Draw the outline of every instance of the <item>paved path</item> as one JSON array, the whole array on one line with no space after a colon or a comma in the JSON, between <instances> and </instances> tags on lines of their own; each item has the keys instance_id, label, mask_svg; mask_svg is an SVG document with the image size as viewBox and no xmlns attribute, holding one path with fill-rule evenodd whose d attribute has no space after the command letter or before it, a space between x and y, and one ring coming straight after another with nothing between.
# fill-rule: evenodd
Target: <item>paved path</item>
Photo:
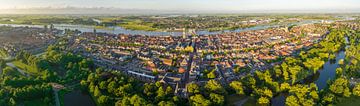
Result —
<instances>
[{"instance_id":1,"label":"paved path","mask_svg":"<svg viewBox=\"0 0 360 106\"><path fill-rule=\"evenodd\" d=\"M60 104L58 92L60 90L54 89L53 88L54 95L55 93L55 98L56 106L60 106Z\"/></svg>"},{"instance_id":2,"label":"paved path","mask_svg":"<svg viewBox=\"0 0 360 106\"><path fill-rule=\"evenodd\" d=\"M6 63L6 65L12 67L12 68L16 68L21 74L27 77L29 77L29 75L24 71L15 66L14 64L10 62L11 63Z\"/></svg>"},{"instance_id":3,"label":"paved path","mask_svg":"<svg viewBox=\"0 0 360 106\"><path fill-rule=\"evenodd\" d=\"M60 84L54 83L50 83L48 84L52 84L51 85L53 89L53 91L55 98L54 97L56 104L56 106L60 106L60 102L58 92L62 89L64 89L64 86Z\"/></svg>"},{"instance_id":4,"label":"paved path","mask_svg":"<svg viewBox=\"0 0 360 106\"><path fill-rule=\"evenodd\" d=\"M245 97L247 98L241 100L234 103L232 103L236 106L241 106L248 101L249 97Z\"/></svg>"}]
</instances>

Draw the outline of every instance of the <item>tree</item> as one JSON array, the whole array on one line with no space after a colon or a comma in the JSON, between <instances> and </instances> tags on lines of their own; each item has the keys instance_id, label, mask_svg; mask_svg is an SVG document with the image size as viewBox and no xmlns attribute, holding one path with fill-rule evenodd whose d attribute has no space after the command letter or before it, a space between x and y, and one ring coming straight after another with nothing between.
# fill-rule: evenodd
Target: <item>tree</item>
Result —
<instances>
[{"instance_id":1,"label":"tree","mask_svg":"<svg viewBox=\"0 0 360 106\"><path fill-rule=\"evenodd\" d=\"M341 77L337 79L330 85L329 89L334 93L339 95L343 95L345 96L349 95L348 93L350 92L348 87L349 85L349 83L347 79L342 77Z\"/></svg>"},{"instance_id":2,"label":"tree","mask_svg":"<svg viewBox=\"0 0 360 106\"><path fill-rule=\"evenodd\" d=\"M201 94L197 94L195 95L190 97L190 101L191 105L196 106L210 106L211 105L211 101L206 99L207 98L204 98Z\"/></svg>"},{"instance_id":3,"label":"tree","mask_svg":"<svg viewBox=\"0 0 360 106\"><path fill-rule=\"evenodd\" d=\"M357 84L353 89L353 94L356 96L360 96L360 84Z\"/></svg>"},{"instance_id":4,"label":"tree","mask_svg":"<svg viewBox=\"0 0 360 106\"><path fill-rule=\"evenodd\" d=\"M117 85L115 81L112 81L108 84L107 89L109 93L110 93L114 91L115 91L115 90L117 87Z\"/></svg>"},{"instance_id":5,"label":"tree","mask_svg":"<svg viewBox=\"0 0 360 106\"><path fill-rule=\"evenodd\" d=\"M130 103L135 106L143 106L147 104L146 100L145 99L141 97L136 94L132 96L130 100Z\"/></svg>"},{"instance_id":6,"label":"tree","mask_svg":"<svg viewBox=\"0 0 360 106\"><path fill-rule=\"evenodd\" d=\"M10 98L9 101L9 105L12 106L16 106L17 103L16 102L13 98Z\"/></svg>"},{"instance_id":7,"label":"tree","mask_svg":"<svg viewBox=\"0 0 360 106\"><path fill-rule=\"evenodd\" d=\"M99 86L95 86L94 92L94 96L97 97L101 96L101 92L98 87Z\"/></svg>"},{"instance_id":8,"label":"tree","mask_svg":"<svg viewBox=\"0 0 360 106\"><path fill-rule=\"evenodd\" d=\"M171 86L167 86L166 91L165 90L166 95L168 95L172 93L173 93L173 88L172 90Z\"/></svg>"},{"instance_id":9,"label":"tree","mask_svg":"<svg viewBox=\"0 0 360 106\"><path fill-rule=\"evenodd\" d=\"M91 82L89 86L89 92L93 93L95 90L95 86L93 82Z\"/></svg>"},{"instance_id":10,"label":"tree","mask_svg":"<svg viewBox=\"0 0 360 106\"><path fill-rule=\"evenodd\" d=\"M281 92L282 91L286 91L290 89L291 88L290 84L289 84L285 82L281 84L280 87Z\"/></svg>"},{"instance_id":11,"label":"tree","mask_svg":"<svg viewBox=\"0 0 360 106\"><path fill-rule=\"evenodd\" d=\"M224 105L225 100L224 97L224 96L218 94L212 93L210 95L210 99L212 102L212 104L213 102L215 106L220 106Z\"/></svg>"},{"instance_id":12,"label":"tree","mask_svg":"<svg viewBox=\"0 0 360 106\"><path fill-rule=\"evenodd\" d=\"M158 106L175 106L175 103L171 101L162 101L158 103Z\"/></svg>"},{"instance_id":13,"label":"tree","mask_svg":"<svg viewBox=\"0 0 360 106\"><path fill-rule=\"evenodd\" d=\"M212 92L219 94L224 94L227 92L225 90L219 82L215 80L210 80L206 83L205 88L207 91Z\"/></svg>"},{"instance_id":14,"label":"tree","mask_svg":"<svg viewBox=\"0 0 360 106\"><path fill-rule=\"evenodd\" d=\"M297 98L295 96L291 95L292 96L288 96L286 99L286 103L284 103L288 106L300 106L299 102Z\"/></svg>"},{"instance_id":15,"label":"tree","mask_svg":"<svg viewBox=\"0 0 360 106\"><path fill-rule=\"evenodd\" d=\"M318 93L314 90L310 92L310 96L315 100L318 100L319 98Z\"/></svg>"},{"instance_id":16,"label":"tree","mask_svg":"<svg viewBox=\"0 0 360 106\"><path fill-rule=\"evenodd\" d=\"M296 82L297 78L297 73L301 71L302 71L302 67L295 65L297 66L289 67L289 72L291 73L292 83L293 84Z\"/></svg>"},{"instance_id":17,"label":"tree","mask_svg":"<svg viewBox=\"0 0 360 106\"><path fill-rule=\"evenodd\" d=\"M270 98L274 97L273 96L273 94L271 90L266 88L265 90L264 88L263 95L264 95Z\"/></svg>"},{"instance_id":18,"label":"tree","mask_svg":"<svg viewBox=\"0 0 360 106\"><path fill-rule=\"evenodd\" d=\"M2 59L0 59L0 70L6 66L6 62ZM0 52L1 52L1 51L0 50Z\"/></svg>"},{"instance_id":19,"label":"tree","mask_svg":"<svg viewBox=\"0 0 360 106\"><path fill-rule=\"evenodd\" d=\"M243 87L241 82L237 81L234 81L230 83L230 86L235 90L237 94L242 95L240 94L244 94L244 92Z\"/></svg>"},{"instance_id":20,"label":"tree","mask_svg":"<svg viewBox=\"0 0 360 106\"><path fill-rule=\"evenodd\" d=\"M340 74L341 76L343 72L342 68L337 68L336 71L336 75L340 76Z\"/></svg>"},{"instance_id":21,"label":"tree","mask_svg":"<svg viewBox=\"0 0 360 106\"><path fill-rule=\"evenodd\" d=\"M308 59L304 62L302 63L306 66L305 67L311 70L315 73L326 63L320 59L322 58L316 57L316 58Z\"/></svg>"},{"instance_id":22,"label":"tree","mask_svg":"<svg viewBox=\"0 0 360 106\"><path fill-rule=\"evenodd\" d=\"M216 78L215 70L211 71L211 72L207 74L207 78L212 79Z\"/></svg>"},{"instance_id":23,"label":"tree","mask_svg":"<svg viewBox=\"0 0 360 106\"><path fill-rule=\"evenodd\" d=\"M101 81L99 85L99 88L103 90L107 87L106 82L105 81Z\"/></svg>"},{"instance_id":24,"label":"tree","mask_svg":"<svg viewBox=\"0 0 360 106\"><path fill-rule=\"evenodd\" d=\"M329 93L325 95L325 98L324 96L321 102L323 102L321 103L325 105L333 103L335 99L335 95L331 93Z\"/></svg>"},{"instance_id":25,"label":"tree","mask_svg":"<svg viewBox=\"0 0 360 106\"><path fill-rule=\"evenodd\" d=\"M351 94L350 90L347 86L344 91L344 96L346 97L350 97L351 95Z\"/></svg>"},{"instance_id":26,"label":"tree","mask_svg":"<svg viewBox=\"0 0 360 106\"><path fill-rule=\"evenodd\" d=\"M101 96L98 98L98 102L101 104L107 104L109 100L109 97L107 96L101 95L103 96Z\"/></svg>"},{"instance_id":27,"label":"tree","mask_svg":"<svg viewBox=\"0 0 360 106\"><path fill-rule=\"evenodd\" d=\"M269 104L270 102L270 100L266 97L260 97L258 100L258 104L263 105L261 106L265 106Z\"/></svg>"},{"instance_id":28,"label":"tree","mask_svg":"<svg viewBox=\"0 0 360 106\"><path fill-rule=\"evenodd\" d=\"M195 83L191 83L187 85L187 89L188 93L195 94L200 93L200 87Z\"/></svg>"},{"instance_id":29,"label":"tree","mask_svg":"<svg viewBox=\"0 0 360 106\"><path fill-rule=\"evenodd\" d=\"M165 99L165 95L166 96L164 91L162 87L159 87L157 91L157 96L155 98L156 101L160 101Z\"/></svg>"},{"instance_id":30,"label":"tree","mask_svg":"<svg viewBox=\"0 0 360 106\"><path fill-rule=\"evenodd\" d=\"M145 92L146 96L151 97L155 97L155 94L158 89L154 83L145 83L144 88L144 94Z\"/></svg>"},{"instance_id":31,"label":"tree","mask_svg":"<svg viewBox=\"0 0 360 106\"><path fill-rule=\"evenodd\" d=\"M123 98L117 101L115 105L118 106L127 106L131 105L130 98L126 96L123 97Z\"/></svg>"}]
</instances>

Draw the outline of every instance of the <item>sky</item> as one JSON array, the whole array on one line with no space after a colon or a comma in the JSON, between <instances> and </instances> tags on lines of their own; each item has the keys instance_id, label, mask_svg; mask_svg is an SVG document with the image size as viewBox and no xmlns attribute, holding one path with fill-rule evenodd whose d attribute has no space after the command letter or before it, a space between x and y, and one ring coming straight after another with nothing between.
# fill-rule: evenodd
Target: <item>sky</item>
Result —
<instances>
[{"instance_id":1,"label":"sky","mask_svg":"<svg viewBox=\"0 0 360 106\"><path fill-rule=\"evenodd\" d=\"M335 10L360 9L360 0L0 0L0 9L26 8L43 7L48 7L61 8L70 6L73 7L109 7L127 9L143 9L166 10L224 10L228 11L239 10L311 10L328 9Z\"/></svg>"}]
</instances>

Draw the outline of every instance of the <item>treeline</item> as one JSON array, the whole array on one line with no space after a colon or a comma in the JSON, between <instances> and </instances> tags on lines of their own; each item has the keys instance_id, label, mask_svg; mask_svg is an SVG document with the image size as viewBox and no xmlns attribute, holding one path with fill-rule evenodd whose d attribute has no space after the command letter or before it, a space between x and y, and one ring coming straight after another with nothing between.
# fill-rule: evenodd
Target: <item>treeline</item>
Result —
<instances>
[{"instance_id":1,"label":"treeline","mask_svg":"<svg viewBox=\"0 0 360 106\"><path fill-rule=\"evenodd\" d=\"M92 73L88 76L87 80L82 80L81 83L83 90L88 91L95 99L98 104L104 106L110 105L123 106L127 106L132 105L139 106L150 105L148 106L157 105L170 105L172 106L176 104L183 104L182 100L178 97L173 95L173 88L164 85L159 82L153 83L146 83L144 84L135 79L131 77L126 76L113 71L111 72L105 72L100 68L95 72L97 73Z\"/></svg>"},{"instance_id":2,"label":"treeline","mask_svg":"<svg viewBox=\"0 0 360 106\"><path fill-rule=\"evenodd\" d=\"M225 88L221 85L219 81L214 80L210 80L204 85L200 86L199 84L193 83L188 84L186 88L189 96L189 104L186 105L197 106L222 106L226 104L225 101L225 97L228 93Z\"/></svg>"},{"instance_id":3,"label":"treeline","mask_svg":"<svg viewBox=\"0 0 360 106\"><path fill-rule=\"evenodd\" d=\"M51 72L49 73L55 72L56 77L55 80L56 82L64 84L70 83L76 81L80 81L81 79L85 79L88 75L90 72L94 71L95 67L93 62L91 59L85 58L79 55L75 55L72 53L62 51L64 50L57 46L49 46L46 53L45 52L44 60L46 60L41 63L41 68L44 70Z\"/></svg>"},{"instance_id":4,"label":"treeline","mask_svg":"<svg viewBox=\"0 0 360 106\"><path fill-rule=\"evenodd\" d=\"M276 95L283 94L287 94L286 101L286 105L291 106L306 105L313 105L317 104L328 105L334 103L335 95L333 94L340 95L349 96L351 93L347 79L343 78L337 79L332 83L330 83L329 90L324 90L320 92L317 87L314 83L308 84L301 84L302 80L313 74L317 73L318 70L322 68L326 61L331 60L336 58L335 54L339 51L344 49L346 44L345 40L345 36L348 34L348 30L340 30L332 29L328 35L318 44L313 45L313 48L308 51L301 51L299 56L295 57L288 57L284 60L282 64L276 66L272 69L264 71L265 72L256 71L254 75L249 75L240 79L239 81L235 81L230 84L232 88L238 92L238 94L252 96L257 99L257 104L262 105L268 105L272 102L269 101Z\"/></svg>"}]
</instances>

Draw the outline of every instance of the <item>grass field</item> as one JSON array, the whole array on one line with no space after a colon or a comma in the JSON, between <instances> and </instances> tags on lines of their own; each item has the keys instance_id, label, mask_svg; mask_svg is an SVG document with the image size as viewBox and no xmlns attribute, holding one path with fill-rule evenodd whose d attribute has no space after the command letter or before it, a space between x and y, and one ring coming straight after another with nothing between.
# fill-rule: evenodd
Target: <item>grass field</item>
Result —
<instances>
[{"instance_id":1,"label":"grass field","mask_svg":"<svg viewBox=\"0 0 360 106\"><path fill-rule=\"evenodd\" d=\"M255 106L256 104L256 100L252 97L248 97L244 95L240 95L242 96L238 95L234 94L235 95L228 95L227 99L226 100L227 105L231 106L235 105L233 104L244 99L248 98L248 100L242 105L245 106Z\"/></svg>"},{"instance_id":2,"label":"grass field","mask_svg":"<svg viewBox=\"0 0 360 106\"><path fill-rule=\"evenodd\" d=\"M340 102L335 105L337 106L360 106L360 97L354 96L349 97L351 98L342 98Z\"/></svg>"},{"instance_id":3,"label":"grass field","mask_svg":"<svg viewBox=\"0 0 360 106\"><path fill-rule=\"evenodd\" d=\"M155 31L159 29L154 28L150 27L154 24L150 23L144 23L140 20L127 20L128 22L121 24L117 25L120 26L126 29L134 30L138 30L151 31Z\"/></svg>"},{"instance_id":4,"label":"grass field","mask_svg":"<svg viewBox=\"0 0 360 106\"><path fill-rule=\"evenodd\" d=\"M37 100L28 101L24 101L24 106L50 106L48 104L41 99L35 99Z\"/></svg>"},{"instance_id":5,"label":"grass field","mask_svg":"<svg viewBox=\"0 0 360 106\"><path fill-rule=\"evenodd\" d=\"M18 71L15 69L10 72L8 72L7 71L6 76L18 77L16 76L22 76L22 74ZM0 72L0 76L5 76L5 74L3 70L1 74Z\"/></svg>"},{"instance_id":6,"label":"grass field","mask_svg":"<svg viewBox=\"0 0 360 106\"><path fill-rule=\"evenodd\" d=\"M16 61L12 62L15 66L22 70L27 72L28 73L32 74L33 75L38 75L39 73L37 68L35 67L30 66L19 61Z\"/></svg>"}]
</instances>

